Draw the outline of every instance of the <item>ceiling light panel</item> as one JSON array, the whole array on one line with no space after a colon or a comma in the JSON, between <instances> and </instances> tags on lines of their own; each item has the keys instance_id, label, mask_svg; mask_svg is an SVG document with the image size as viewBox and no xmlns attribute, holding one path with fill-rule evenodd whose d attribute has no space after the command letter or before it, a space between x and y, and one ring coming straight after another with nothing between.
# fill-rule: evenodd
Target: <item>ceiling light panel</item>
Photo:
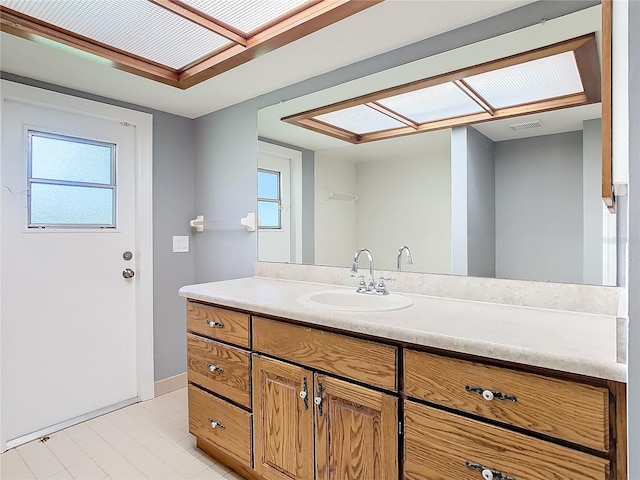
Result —
<instances>
[{"instance_id":1,"label":"ceiling light panel","mask_svg":"<svg viewBox=\"0 0 640 480\"><path fill-rule=\"evenodd\" d=\"M357 134L362 134L394 128L401 127L405 127L406 125L390 117L364 105L356 106L320 115L312 118Z\"/></svg>"},{"instance_id":2,"label":"ceiling light panel","mask_svg":"<svg viewBox=\"0 0 640 480\"><path fill-rule=\"evenodd\" d=\"M503 108L583 92L583 87L573 52L566 52L559 54L480 74L468 77L464 80L472 89L494 108Z\"/></svg>"},{"instance_id":3,"label":"ceiling light panel","mask_svg":"<svg viewBox=\"0 0 640 480\"><path fill-rule=\"evenodd\" d=\"M236 29L246 33L252 31L293 10L301 5L309 2L306 0L227 0L182 0L184 4L188 5L214 18L219 20Z\"/></svg>"},{"instance_id":4,"label":"ceiling light panel","mask_svg":"<svg viewBox=\"0 0 640 480\"><path fill-rule=\"evenodd\" d=\"M59 0L0 0L1 5L80 35L172 68L179 69L230 43L227 39L166 10L146 0L119 0L97 1Z\"/></svg>"},{"instance_id":5,"label":"ceiling light panel","mask_svg":"<svg viewBox=\"0 0 640 480\"><path fill-rule=\"evenodd\" d=\"M467 95L452 83L445 83L376 101L381 105L419 123L424 123L442 119L483 112L482 108Z\"/></svg>"}]
</instances>

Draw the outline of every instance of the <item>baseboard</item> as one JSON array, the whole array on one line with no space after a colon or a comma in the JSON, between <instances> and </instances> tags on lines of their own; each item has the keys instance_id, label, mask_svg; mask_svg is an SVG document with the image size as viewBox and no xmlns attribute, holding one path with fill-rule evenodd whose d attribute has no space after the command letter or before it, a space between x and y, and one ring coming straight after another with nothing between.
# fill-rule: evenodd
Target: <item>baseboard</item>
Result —
<instances>
[{"instance_id":1,"label":"baseboard","mask_svg":"<svg viewBox=\"0 0 640 480\"><path fill-rule=\"evenodd\" d=\"M187 372L154 382L154 396L157 397L171 392L187 386Z\"/></svg>"}]
</instances>

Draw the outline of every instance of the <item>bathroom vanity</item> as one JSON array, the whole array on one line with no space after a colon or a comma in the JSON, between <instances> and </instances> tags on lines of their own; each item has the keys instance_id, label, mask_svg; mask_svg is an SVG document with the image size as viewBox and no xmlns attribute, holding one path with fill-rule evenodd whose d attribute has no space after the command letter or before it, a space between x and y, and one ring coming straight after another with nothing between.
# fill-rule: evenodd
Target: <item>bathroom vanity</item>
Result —
<instances>
[{"instance_id":1,"label":"bathroom vanity","mask_svg":"<svg viewBox=\"0 0 640 480\"><path fill-rule=\"evenodd\" d=\"M313 299L336 298L336 294L357 295L352 287L255 277L183 287L179 293L187 299L187 329L190 430L200 448L249 479L496 480L626 480L626 365L616 361L618 333L615 316L400 293L411 305L365 309L359 297L346 305L313 305ZM333 296L317 296L331 291Z\"/></svg>"}]
</instances>

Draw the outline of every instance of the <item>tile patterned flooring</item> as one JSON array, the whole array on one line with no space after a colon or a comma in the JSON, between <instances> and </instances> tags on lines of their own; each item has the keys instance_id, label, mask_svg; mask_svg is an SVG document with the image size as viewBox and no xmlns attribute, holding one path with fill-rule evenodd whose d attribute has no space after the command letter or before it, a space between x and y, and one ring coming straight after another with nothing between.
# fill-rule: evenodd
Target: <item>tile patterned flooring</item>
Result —
<instances>
[{"instance_id":1,"label":"tile patterned flooring","mask_svg":"<svg viewBox=\"0 0 640 480\"><path fill-rule=\"evenodd\" d=\"M184 479L207 480L243 480L240 476L213 460L196 447L194 437L188 433L187 388L182 389L136 404L93 419L55 433L45 442L37 440L0 454L0 476L2 480L57 479L99 480L103 479L134 480L143 479L172 480Z\"/></svg>"}]
</instances>

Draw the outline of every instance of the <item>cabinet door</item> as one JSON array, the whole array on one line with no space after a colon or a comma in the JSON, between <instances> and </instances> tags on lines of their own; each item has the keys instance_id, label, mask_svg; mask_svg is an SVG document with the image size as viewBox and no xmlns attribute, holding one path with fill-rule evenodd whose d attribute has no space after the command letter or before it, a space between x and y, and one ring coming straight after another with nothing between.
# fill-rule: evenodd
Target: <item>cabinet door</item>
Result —
<instances>
[{"instance_id":1,"label":"cabinet door","mask_svg":"<svg viewBox=\"0 0 640 480\"><path fill-rule=\"evenodd\" d=\"M254 353L252 374L253 382L254 427L254 469L267 480L314 480L313 412L313 403L312 392L313 374L309 371L290 364L262 357Z\"/></svg>"},{"instance_id":2,"label":"cabinet door","mask_svg":"<svg viewBox=\"0 0 640 480\"><path fill-rule=\"evenodd\" d=\"M317 480L391 480L398 479L398 401L395 397L330 377L316 374L314 384L314 398L316 433L316 456Z\"/></svg>"}]
</instances>

